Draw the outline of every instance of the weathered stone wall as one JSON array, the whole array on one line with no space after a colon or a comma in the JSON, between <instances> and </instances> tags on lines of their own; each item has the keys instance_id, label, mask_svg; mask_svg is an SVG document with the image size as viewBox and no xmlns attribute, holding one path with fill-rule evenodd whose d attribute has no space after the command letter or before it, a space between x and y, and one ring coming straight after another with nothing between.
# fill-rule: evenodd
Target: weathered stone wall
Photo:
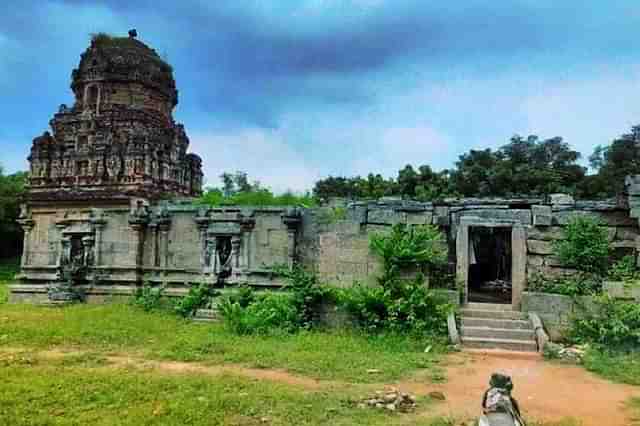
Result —
<instances>
[{"instance_id":1,"label":"weathered stone wall","mask_svg":"<svg viewBox=\"0 0 640 426\"><path fill-rule=\"evenodd\" d=\"M296 253L296 230L300 221L299 212L294 209L272 208L239 209L235 208L217 209L187 204L161 204L149 206L145 200L133 200L131 205L113 205L94 208L75 206L52 208L31 208L23 212L22 223L26 230L21 274L11 289L13 301L47 299L47 286L59 281L61 268L79 263L86 271L77 286L91 300L104 300L105 296L128 295L143 282L166 285L168 294L183 294L191 285L203 282L216 283L224 273L227 284L248 283L254 285L280 287L283 283L270 272L269 268L278 265L293 265Z\"/></svg>"},{"instance_id":2,"label":"weathered stone wall","mask_svg":"<svg viewBox=\"0 0 640 426\"><path fill-rule=\"evenodd\" d=\"M468 228L476 226L512 228L512 243L514 292L523 293L528 278L540 273L550 276L574 272L561 266L552 253L552 242L562 237L562 230L573 215L587 215L599 218L606 226L611 243L618 251L635 253L639 239L637 219L629 217L628 209L612 203L574 202L567 198L554 198L546 203L539 199L446 200L436 204L387 199L311 209L281 208L208 208L181 202L150 204L144 199L133 199L130 204L107 204L96 207L90 203L51 207L36 204L26 209L21 220L26 231L22 274L12 292L44 293L48 284L54 281L65 259L69 260L73 238L82 242L91 253L86 285L104 292L126 293L143 281L166 285L169 293L182 294L193 282L216 282L226 267L231 273L225 280L231 284L246 282L256 285L277 286L282 284L269 270L270 266L300 262L318 273L323 281L338 286L349 286L355 281L371 283L381 271L381 260L368 248L372 233L387 232L395 223L437 225L446 237L451 271L458 269L458 279L464 282L468 265ZM226 245L228 262L225 266L214 254L221 250L221 245Z\"/></svg>"}]
</instances>

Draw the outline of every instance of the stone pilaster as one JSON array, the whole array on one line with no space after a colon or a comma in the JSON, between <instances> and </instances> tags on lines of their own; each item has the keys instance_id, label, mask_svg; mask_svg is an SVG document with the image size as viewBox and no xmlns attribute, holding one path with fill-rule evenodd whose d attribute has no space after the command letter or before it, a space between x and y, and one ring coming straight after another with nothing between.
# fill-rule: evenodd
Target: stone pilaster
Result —
<instances>
[{"instance_id":1,"label":"stone pilaster","mask_svg":"<svg viewBox=\"0 0 640 426\"><path fill-rule=\"evenodd\" d=\"M30 243L32 236L32 232L36 223L31 219L23 219L19 221L19 223L24 231L23 244L23 253L21 261L21 267L29 266L30 262Z\"/></svg>"}]
</instances>

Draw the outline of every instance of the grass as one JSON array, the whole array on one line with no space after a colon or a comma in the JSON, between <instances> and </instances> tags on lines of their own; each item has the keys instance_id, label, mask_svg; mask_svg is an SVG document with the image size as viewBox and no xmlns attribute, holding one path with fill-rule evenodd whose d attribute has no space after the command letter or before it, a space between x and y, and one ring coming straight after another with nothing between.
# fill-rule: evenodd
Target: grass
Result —
<instances>
[{"instance_id":1,"label":"grass","mask_svg":"<svg viewBox=\"0 0 640 426\"><path fill-rule=\"evenodd\" d=\"M230 332L221 324L198 324L164 313L146 313L130 305L79 305L62 308L49 308L25 305L0 305L0 342L6 346L34 348L72 347L84 349L117 352L136 352L147 358L186 361L201 361L215 363L236 363L259 368L279 368L321 379L331 379L362 383L395 380L426 368L428 376L439 379L443 376L437 364L444 349L436 343L428 354L423 351L431 342L412 339L402 336L367 336L354 331L311 331L290 335L258 336L238 336ZM367 374L370 369L380 370L379 374Z\"/></svg>"},{"instance_id":2,"label":"grass","mask_svg":"<svg viewBox=\"0 0 640 426\"><path fill-rule=\"evenodd\" d=\"M307 391L283 384L245 379L228 374L210 378L187 374L180 375L151 371L141 372L97 365L81 366L52 361L40 362L36 359L25 361L25 357L14 357L14 361L0 360L0 376L4 378L0 395L0 425L157 425L245 425L334 424L339 425L362 424L388 424L394 421L393 416L382 411L358 409L353 402L353 397L348 393L332 391Z\"/></svg>"},{"instance_id":3,"label":"grass","mask_svg":"<svg viewBox=\"0 0 640 426\"><path fill-rule=\"evenodd\" d=\"M640 386L640 353L638 352L625 354L625 353L608 352L596 349L590 349L587 353L584 359L584 365L588 370L615 382L623 383Z\"/></svg>"}]
</instances>

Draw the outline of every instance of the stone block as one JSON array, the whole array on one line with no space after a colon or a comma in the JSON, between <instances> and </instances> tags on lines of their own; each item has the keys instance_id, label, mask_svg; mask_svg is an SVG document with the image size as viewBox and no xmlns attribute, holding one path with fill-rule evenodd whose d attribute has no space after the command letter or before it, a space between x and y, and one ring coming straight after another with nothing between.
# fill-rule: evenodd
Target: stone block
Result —
<instances>
[{"instance_id":1,"label":"stone block","mask_svg":"<svg viewBox=\"0 0 640 426\"><path fill-rule=\"evenodd\" d=\"M546 241L538 240L527 240L527 246L528 252L533 254L548 255L553 253L553 246L550 242Z\"/></svg>"},{"instance_id":2,"label":"stone block","mask_svg":"<svg viewBox=\"0 0 640 426\"><path fill-rule=\"evenodd\" d=\"M533 226L551 226L552 222L552 210L550 206L535 205L531 207L531 211L533 216Z\"/></svg>"},{"instance_id":3,"label":"stone block","mask_svg":"<svg viewBox=\"0 0 640 426\"><path fill-rule=\"evenodd\" d=\"M636 240L640 234L637 227L620 227L616 229L616 233L615 238L618 240L625 240L636 241Z\"/></svg>"},{"instance_id":4,"label":"stone block","mask_svg":"<svg viewBox=\"0 0 640 426\"><path fill-rule=\"evenodd\" d=\"M559 240L564 237L563 228L561 227L555 227L546 227L540 228L532 227L528 228L527 233L527 238L530 240L541 240L546 241Z\"/></svg>"},{"instance_id":5,"label":"stone block","mask_svg":"<svg viewBox=\"0 0 640 426\"><path fill-rule=\"evenodd\" d=\"M552 205L573 205L575 202L574 198L570 195L566 194L561 194L557 193L559 194L550 194L549 196L549 200Z\"/></svg>"},{"instance_id":6,"label":"stone block","mask_svg":"<svg viewBox=\"0 0 640 426\"><path fill-rule=\"evenodd\" d=\"M434 215L432 220L434 225L445 226L450 226L450 217L449 213L450 211L448 206L435 206L434 209Z\"/></svg>"},{"instance_id":7,"label":"stone block","mask_svg":"<svg viewBox=\"0 0 640 426\"><path fill-rule=\"evenodd\" d=\"M604 225L611 226L633 227L637 225L637 220L632 218L627 215L626 211L607 211L603 212L591 211L584 211L569 209L567 210L553 211L553 219L552 221L553 225L567 225L574 217L583 216L591 217L602 222Z\"/></svg>"},{"instance_id":8,"label":"stone block","mask_svg":"<svg viewBox=\"0 0 640 426\"><path fill-rule=\"evenodd\" d=\"M487 226L497 225L501 222L505 222L513 224L531 225L532 219L531 210L527 209L476 209L472 210L463 210L455 214L457 224L464 220L466 222L470 221L475 222L478 224L486 223Z\"/></svg>"},{"instance_id":9,"label":"stone block","mask_svg":"<svg viewBox=\"0 0 640 426\"><path fill-rule=\"evenodd\" d=\"M529 254L527 257L527 265L536 267L537 266L543 266L544 264L545 256L544 256Z\"/></svg>"},{"instance_id":10,"label":"stone block","mask_svg":"<svg viewBox=\"0 0 640 426\"><path fill-rule=\"evenodd\" d=\"M374 224L379 224L394 225L400 223L404 221L404 214L396 211L390 208L375 208L368 211L367 223Z\"/></svg>"}]
</instances>

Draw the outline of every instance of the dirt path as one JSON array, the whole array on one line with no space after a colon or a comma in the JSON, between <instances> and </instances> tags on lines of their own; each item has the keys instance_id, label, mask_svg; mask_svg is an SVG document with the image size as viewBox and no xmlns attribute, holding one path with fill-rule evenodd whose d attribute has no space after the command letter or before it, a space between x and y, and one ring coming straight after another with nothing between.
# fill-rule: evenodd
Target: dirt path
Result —
<instances>
[{"instance_id":1,"label":"dirt path","mask_svg":"<svg viewBox=\"0 0 640 426\"><path fill-rule=\"evenodd\" d=\"M425 416L443 415L461 419L477 417L481 410L480 403L490 375L494 372L504 372L512 377L515 385L514 395L518 400L526 417L542 421L557 421L568 417L579 419L583 426L629 426L633 424L625 404L633 397L640 397L640 387L612 383L596 376L580 367L546 362L536 355L517 356L512 353L477 352L452 354L446 358L442 366L446 368L447 383L439 384L426 383L416 379L400 381L394 383L358 385L344 382L319 380L290 373L284 370L247 368L240 365L229 364L212 366L199 363L149 360L132 355L107 355L102 357L106 362L104 368L119 368L151 369L170 374L188 374L209 375L232 374L254 379L272 381L300 387L308 391L330 388L356 387L369 390L393 387L419 395L427 395L433 391L441 391L447 399L430 407ZM59 358L84 355L82 351L49 350L51 351L27 352L41 358ZM6 355L20 353L21 349L2 348L0 352Z\"/></svg>"},{"instance_id":2,"label":"dirt path","mask_svg":"<svg viewBox=\"0 0 640 426\"><path fill-rule=\"evenodd\" d=\"M640 387L612 383L598 377L578 366L564 365L546 362L537 356L523 357L516 357L512 354L494 353L465 353L450 356L447 360L447 382L439 385L424 385L399 382L398 386L419 394L435 390L443 392L447 399L439 407L441 414L457 417L477 416L480 410L481 396L486 388L489 377L493 372L500 371L507 373L512 377L515 385L514 393L527 417L545 421L557 421L567 417L572 417L580 420L584 426L630 426L632 422L624 404L632 397L640 397Z\"/></svg>"}]
</instances>

